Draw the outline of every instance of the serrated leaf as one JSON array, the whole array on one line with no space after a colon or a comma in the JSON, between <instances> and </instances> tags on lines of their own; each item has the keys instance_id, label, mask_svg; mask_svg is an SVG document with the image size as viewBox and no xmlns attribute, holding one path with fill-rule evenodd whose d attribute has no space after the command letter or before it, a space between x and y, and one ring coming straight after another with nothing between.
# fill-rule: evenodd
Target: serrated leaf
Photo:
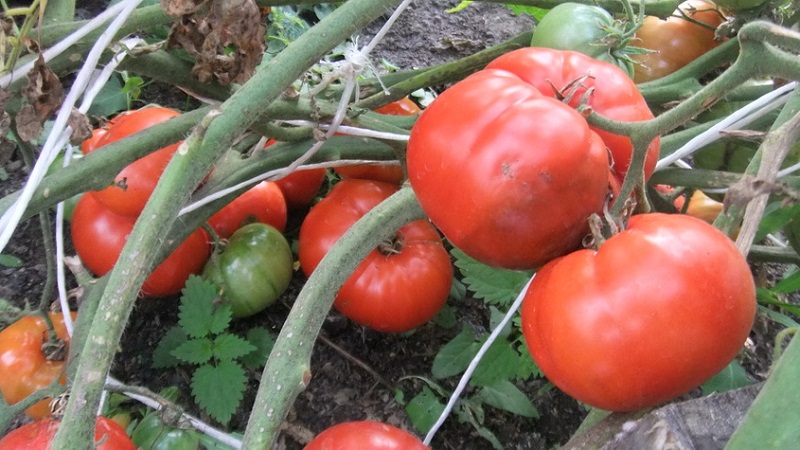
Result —
<instances>
[{"instance_id":1,"label":"serrated leaf","mask_svg":"<svg viewBox=\"0 0 800 450\"><path fill-rule=\"evenodd\" d=\"M505 5L516 15L526 14L532 17L538 21L542 19L549 10L532 6L516 5L510 4Z\"/></svg>"},{"instance_id":2,"label":"serrated leaf","mask_svg":"<svg viewBox=\"0 0 800 450\"><path fill-rule=\"evenodd\" d=\"M707 381L701 386L703 394L707 395L715 392L719 393L735 389L746 386L752 383L745 370L738 361L734 360L716 375Z\"/></svg>"},{"instance_id":3,"label":"serrated leaf","mask_svg":"<svg viewBox=\"0 0 800 450\"><path fill-rule=\"evenodd\" d=\"M201 338L199 339L190 339L179 346L172 351L172 355L182 362L192 364L203 364L211 360L213 353L213 344L211 340L207 338Z\"/></svg>"},{"instance_id":4,"label":"serrated leaf","mask_svg":"<svg viewBox=\"0 0 800 450\"><path fill-rule=\"evenodd\" d=\"M530 273L522 271L515 271L495 268L481 263L454 247L451 252L455 259L455 266L459 268L463 276L463 281L467 288L474 293L476 297L480 298L489 303L505 307L509 306L518 295L530 277Z\"/></svg>"},{"instance_id":5,"label":"serrated leaf","mask_svg":"<svg viewBox=\"0 0 800 450\"><path fill-rule=\"evenodd\" d=\"M123 110L128 109L127 94L123 90L123 86L118 76L112 76L100 90L87 112L87 115L101 117L106 117Z\"/></svg>"},{"instance_id":6,"label":"serrated leaf","mask_svg":"<svg viewBox=\"0 0 800 450\"><path fill-rule=\"evenodd\" d=\"M515 379L525 380L533 376L539 378L543 376L541 371L532 358L528 350L526 345L523 343L517 346L517 352L519 356Z\"/></svg>"},{"instance_id":7,"label":"serrated leaf","mask_svg":"<svg viewBox=\"0 0 800 450\"><path fill-rule=\"evenodd\" d=\"M224 303L226 304L217 304L215 309L212 315L211 322L209 326L209 330L211 334L219 334L224 332L227 330L232 318L232 310L230 304Z\"/></svg>"},{"instance_id":8,"label":"serrated leaf","mask_svg":"<svg viewBox=\"0 0 800 450\"><path fill-rule=\"evenodd\" d=\"M213 344L213 356L220 360L233 360L245 355L255 350L255 346L251 344L245 339L230 333L224 333L215 337Z\"/></svg>"},{"instance_id":9,"label":"serrated leaf","mask_svg":"<svg viewBox=\"0 0 800 450\"><path fill-rule=\"evenodd\" d=\"M492 407L510 412L525 417L536 418L540 417L538 411L526 394L510 381L503 381L499 383L483 387L476 397Z\"/></svg>"},{"instance_id":10,"label":"serrated leaf","mask_svg":"<svg viewBox=\"0 0 800 450\"><path fill-rule=\"evenodd\" d=\"M410 420L417 430L423 433L427 433L436 422L444 410L445 406L439 399L427 386L423 386L421 393L416 396L409 401L405 408Z\"/></svg>"},{"instance_id":11,"label":"serrated leaf","mask_svg":"<svg viewBox=\"0 0 800 450\"><path fill-rule=\"evenodd\" d=\"M214 301L218 295L217 288L210 282L196 275L191 275L182 291L181 303L179 307L179 323L190 338L201 338L211 334L219 333L220 318L215 315ZM228 327L226 322L224 329Z\"/></svg>"},{"instance_id":12,"label":"serrated leaf","mask_svg":"<svg viewBox=\"0 0 800 450\"><path fill-rule=\"evenodd\" d=\"M153 356L152 367L158 369L173 367L180 365L180 360L173 355L171 352L187 341L188 337L181 327L175 326L167 331L161 339L153 352Z\"/></svg>"},{"instance_id":13,"label":"serrated leaf","mask_svg":"<svg viewBox=\"0 0 800 450\"><path fill-rule=\"evenodd\" d=\"M244 369L236 362L226 360L220 362L215 366L207 364L200 367L193 374L191 383L192 393L198 405L213 418L223 424L227 424L242 400L247 380Z\"/></svg>"},{"instance_id":14,"label":"serrated leaf","mask_svg":"<svg viewBox=\"0 0 800 450\"><path fill-rule=\"evenodd\" d=\"M520 355L512 346L510 342L504 339L500 339L491 344L491 345L483 356L471 378L470 383L477 386L483 386L492 385L515 377L520 361Z\"/></svg>"},{"instance_id":15,"label":"serrated leaf","mask_svg":"<svg viewBox=\"0 0 800 450\"><path fill-rule=\"evenodd\" d=\"M266 329L262 327L254 327L247 332L247 340L255 349L242 357L238 360L246 367L252 369L261 369L265 364L274 344L274 336Z\"/></svg>"},{"instance_id":16,"label":"serrated leaf","mask_svg":"<svg viewBox=\"0 0 800 450\"><path fill-rule=\"evenodd\" d=\"M479 343L475 341L474 335L468 327L464 326L459 334L441 348L434 358L431 371L433 376L440 379L460 374L464 372L480 347Z\"/></svg>"}]
</instances>

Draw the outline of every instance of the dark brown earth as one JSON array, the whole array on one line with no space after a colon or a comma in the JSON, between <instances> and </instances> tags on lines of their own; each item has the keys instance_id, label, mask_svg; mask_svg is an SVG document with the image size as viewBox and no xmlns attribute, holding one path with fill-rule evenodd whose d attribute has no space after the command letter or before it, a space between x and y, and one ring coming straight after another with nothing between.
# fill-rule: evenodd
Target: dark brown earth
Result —
<instances>
[{"instance_id":1,"label":"dark brown earth","mask_svg":"<svg viewBox=\"0 0 800 450\"><path fill-rule=\"evenodd\" d=\"M313 355L311 384L298 398L288 418L286 433L281 438L277 448L301 449L309 437L336 423L353 420L374 419L413 430L402 406L395 401L396 392L402 391L408 400L422 388L421 382L400 381L401 377L413 375L429 377L434 354L462 328L444 328L430 323L410 334L394 335L380 334L355 325L333 311L325 324ZM455 6L459 1L418 0L374 53L402 68L419 67L456 59L530 29L531 19L516 17L501 5L477 2L459 14L445 14L442 10ZM129 384L144 386L155 391L174 384L183 391L181 404L194 414L201 414L189 399L189 373L182 370L155 370L151 368L151 353L164 332L177 321L177 298L155 300L141 299L131 318L113 369L113 375ZM546 380L534 379L518 385L533 400L541 415L540 419L528 419L486 407L486 427L498 437L506 449L549 449L566 442L584 418L586 410L556 389L547 389ZM22 223L7 251L25 261L21 268L0 268L0 296L18 305L38 304L46 274L45 254L38 219ZM433 449L492 449L471 426L451 417L433 441ZM278 306L237 324L243 330L255 325L265 326L277 333L305 279L299 272ZM486 332L490 313L481 301L469 298L450 302L460 323L468 323L474 330ZM11 178L0 183L0 197L19 189L27 174L18 154L0 154L0 162ZM149 101L177 107L185 107L186 97L168 87L152 84L145 93ZM243 431L260 374L254 372L243 407L230 424L232 430ZM763 378L767 363L756 360L755 355L769 354L766 348L754 348L745 363L754 380ZM762 332L772 334L759 322L754 333L756 346L769 347L771 341L760 338ZM302 217L296 214L290 221L288 236L296 235L296 226ZM443 381L445 388L452 389L458 379ZM368 34L377 30L377 25L368 29ZM96 11L86 6L88 15Z\"/></svg>"}]
</instances>

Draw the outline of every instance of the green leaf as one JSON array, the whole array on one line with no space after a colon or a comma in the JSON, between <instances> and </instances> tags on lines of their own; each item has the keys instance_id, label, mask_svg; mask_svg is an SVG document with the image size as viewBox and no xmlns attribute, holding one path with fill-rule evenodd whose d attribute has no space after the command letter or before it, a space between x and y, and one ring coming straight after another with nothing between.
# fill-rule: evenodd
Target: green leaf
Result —
<instances>
[{"instance_id":1,"label":"green leaf","mask_svg":"<svg viewBox=\"0 0 800 450\"><path fill-rule=\"evenodd\" d=\"M223 333L217 336L216 336L213 342L213 356L220 360L233 360L243 356L255 350L255 346L251 344L245 339L230 333Z\"/></svg>"},{"instance_id":2,"label":"green leaf","mask_svg":"<svg viewBox=\"0 0 800 450\"><path fill-rule=\"evenodd\" d=\"M520 361L520 355L512 346L510 342L504 339L500 339L491 344L491 345L479 363L470 381L471 384L479 386L485 386L497 384L497 383L515 378Z\"/></svg>"},{"instance_id":3,"label":"green leaf","mask_svg":"<svg viewBox=\"0 0 800 450\"><path fill-rule=\"evenodd\" d=\"M508 307L518 295L530 277L530 273L522 271L515 271L495 268L481 263L475 260L456 248L450 250L455 259L455 264L460 270L463 276L463 281L476 297L483 299L488 302L500 306Z\"/></svg>"},{"instance_id":4,"label":"green leaf","mask_svg":"<svg viewBox=\"0 0 800 450\"><path fill-rule=\"evenodd\" d=\"M518 345L516 350L519 356L515 379L525 380L533 376L538 378L543 376L540 370L531 356L524 342Z\"/></svg>"},{"instance_id":5,"label":"green leaf","mask_svg":"<svg viewBox=\"0 0 800 450\"><path fill-rule=\"evenodd\" d=\"M449 342L442 347L434 358L431 371L433 376L440 379L445 378L463 373L480 348L480 344L475 341L475 337L469 328L465 325L460 333Z\"/></svg>"},{"instance_id":6,"label":"green leaf","mask_svg":"<svg viewBox=\"0 0 800 450\"><path fill-rule=\"evenodd\" d=\"M526 14L534 18L537 22L542 19L549 10L535 7L531 6L517 5L509 4L511 5L506 5L514 14L518 16L522 14Z\"/></svg>"},{"instance_id":7,"label":"green leaf","mask_svg":"<svg viewBox=\"0 0 800 450\"><path fill-rule=\"evenodd\" d=\"M467 7L474 2L471 0L462 0L459 4L452 8L444 11L446 12L444 13L455 13L459 12Z\"/></svg>"},{"instance_id":8,"label":"green leaf","mask_svg":"<svg viewBox=\"0 0 800 450\"><path fill-rule=\"evenodd\" d=\"M128 100L127 95L123 90L123 86L119 77L115 75L108 79L108 81L101 89L87 112L87 115L101 117L105 117L110 116L120 111L127 109L128 105Z\"/></svg>"},{"instance_id":9,"label":"green leaf","mask_svg":"<svg viewBox=\"0 0 800 450\"><path fill-rule=\"evenodd\" d=\"M207 364L199 367L193 374L191 383L192 393L198 405L214 419L223 424L227 424L242 400L247 380L244 369L236 362L225 360L214 366Z\"/></svg>"},{"instance_id":10,"label":"green leaf","mask_svg":"<svg viewBox=\"0 0 800 450\"><path fill-rule=\"evenodd\" d=\"M454 311L449 305L445 304L436 315L432 320L439 326L446 329L452 328L457 325L458 321Z\"/></svg>"},{"instance_id":11,"label":"green leaf","mask_svg":"<svg viewBox=\"0 0 800 450\"><path fill-rule=\"evenodd\" d=\"M202 364L211 360L213 353L213 344L211 340L207 338L200 338L198 339L191 339L186 341L171 352L173 356L183 362L191 364Z\"/></svg>"},{"instance_id":12,"label":"green leaf","mask_svg":"<svg viewBox=\"0 0 800 450\"><path fill-rule=\"evenodd\" d=\"M152 367L158 369L175 367L180 364L180 360L171 353L188 340L188 336L182 328L178 326L174 326L168 330L166 334L161 339L153 352L153 356Z\"/></svg>"},{"instance_id":13,"label":"green leaf","mask_svg":"<svg viewBox=\"0 0 800 450\"><path fill-rule=\"evenodd\" d=\"M218 334L225 330L230 322L230 308L215 307L215 301L218 297L217 288L210 282L196 275L191 275L182 291L181 303L179 309L179 323L189 337L198 338L205 337L211 334Z\"/></svg>"},{"instance_id":14,"label":"green leaf","mask_svg":"<svg viewBox=\"0 0 800 450\"><path fill-rule=\"evenodd\" d=\"M264 366L275 342L274 337L266 328L260 327L254 327L247 332L247 340L255 349L238 359L246 368L253 369L259 369Z\"/></svg>"},{"instance_id":15,"label":"green leaf","mask_svg":"<svg viewBox=\"0 0 800 450\"><path fill-rule=\"evenodd\" d=\"M765 307L766 306L758 305L759 312L764 314L773 321L777 323L781 324L788 328L800 327L800 323L797 322L793 319L786 315L782 313Z\"/></svg>"},{"instance_id":16,"label":"green leaf","mask_svg":"<svg viewBox=\"0 0 800 450\"><path fill-rule=\"evenodd\" d=\"M534 418L540 417L538 411L526 394L510 381L503 381L493 385L484 386L476 396L478 398L487 404L495 408L507 411L520 416Z\"/></svg>"},{"instance_id":17,"label":"green leaf","mask_svg":"<svg viewBox=\"0 0 800 450\"><path fill-rule=\"evenodd\" d=\"M789 294L794 292L800 290L800 270L796 270L788 274L784 278L784 279L774 285L770 290L772 292L778 294Z\"/></svg>"},{"instance_id":18,"label":"green leaf","mask_svg":"<svg viewBox=\"0 0 800 450\"><path fill-rule=\"evenodd\" d=\"M759 224L759 228L754 241L760 241L764 239L767 234L773 233L779 230L791 222L793 218L797 217L800 212L800 204L795 204L784 208L781 201L777 201L768 205Z\"/></svg>"},{"instance_id":19,"label":"green leaf","mask_svg":"<svg viewBox=\"0 0 800 450\"><path fill-rule=\"evenodd\" d=\"M719 393L735 389L746 386L752 383L745 370L738 361L734 360L716 375L707 381L701 386L703 394L707 395L715 392Z\"/></svg>"},{"instance_id":20,"label":"green leaf","mask_svg":"<svg viewBox=\"0 0 800 450\"><path fill-rule=\"evenodd\" d=\"M427 386L423 386L421 393L411 399L405 407L406 412L415 428L422 433L427 433L436 422L444 410L445 406L439 399Z\"/></svg>"},{"instance_id":21,"label":"green leaf","mask_svg":"<svg viewBox=\"0 0 800 450\"><path fill-rule=\"evenodd\" d=\"M0 254L0 266L11 268L15 268L19 267L23 265L23 260L15 256L7 254Z\"/></svg>"},{"instance_id":22,"label":"green leaf","mask_svg":"<svg viewBox=\"0 0 800 450\"><path fill-rule=\"evenodd\" d=\"M7 181L10 177L10 176L6 170L2 167L0 165L0 181Z\"/></svg>"}]
</instances>

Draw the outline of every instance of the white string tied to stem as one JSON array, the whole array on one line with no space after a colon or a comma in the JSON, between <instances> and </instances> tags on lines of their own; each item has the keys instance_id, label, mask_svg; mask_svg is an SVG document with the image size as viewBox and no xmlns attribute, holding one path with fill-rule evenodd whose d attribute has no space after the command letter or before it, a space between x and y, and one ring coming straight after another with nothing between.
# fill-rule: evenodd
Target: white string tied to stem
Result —
<instances>
[{"instance_id":1,"label":"white string tied to stem","mask_svg":"<svg viewBox=\"0 0 800 450\"><path fill-rule=\"evenodd\" d=\"M443 424L455 406L461 394L466 387L472 375L483 357L490 347L497 339L502 334L503 330L520 307L524 299L530 285L533 281L536 275L534 273L521 290L519 294L510 307L508 311L483 344L463 374L457 386L453 392L447 404L436 422L428 432L423 442L426 446L430 446L432 440L436 433Z\"/></svg>"}]
</instances>

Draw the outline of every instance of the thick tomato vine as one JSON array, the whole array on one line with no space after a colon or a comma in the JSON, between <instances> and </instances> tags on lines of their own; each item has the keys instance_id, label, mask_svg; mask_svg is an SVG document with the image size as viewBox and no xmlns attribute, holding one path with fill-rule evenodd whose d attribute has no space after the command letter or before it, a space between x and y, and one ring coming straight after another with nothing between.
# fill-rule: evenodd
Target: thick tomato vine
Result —
<instances>
[{"instance_id":1,"label":"thick tomato vine","mask_svg":"<svg viewBox=\"0 0 800 450\"><path fill-rule=\"evenodd\" d=\"M86 267L96 275L101 276L109 272L117 261L124 245L135 224L136 218L115 214L107 209L94 198L94 192L82 196L75 207L71 228L72 240L77 253ZM209 244L207 234L201 229L197 229L182 243L150 274L143 284L142 295L159 297L177 294L181 290L189 276L200 272L209 256Z\"/></svg>"},{"instance_id":2,"label":"thick tomato vine","mask_svg":"<svg viewBox=\"0 0 800 450\"><path fill-rule=\"evenodd\" d=\"M49 450L60 425L60 421L47 417L25 425L10 432L0 440L0 450L19 450L23 449L36 450ZM96 422L94 439L97 450L136 450L136 447L121 426L112 420L98 415Z\"/></svg>"},{"instance_id":3,"label":"thick tomato vine","mask_svg":"<svg viewBox=\"0 0 800 450\"><path fill-rule=\"evenodd\" d=\"M94 192L96 199L116 214L132 216L138 216L144 207L165 168L180 143L175 143L150 154L135 161L123 169L115 178L114 184L102 190ZM159 107L149 107L121 114L109 123L105 131L96 133L82 145L82 153L87 154L135 133L179 115L177 111Z\"/></svg>"},{"instance_id":4,"label":"thick tomato vine","mask_svg":"<svg viewBox=\"0 0 800 450\"><path fill-rule=\"evenodd\" d=\"M358 323L382 332L400 332L410 330L427 322L440 310L449 295L452 279L452 265L438 233L428 221L422 220L404 225L392 239L371 252L344 284L337 295L334 305L341 313ZM370 210L399 189L395 185L368 180L346 179L337 183L327 196L311 209L301 227L299 238L299 261L305 274L310 275L333 245L353 224Z\"/></svg>"},{"instance_id":5,"label":"thick tomato vine","mask_svg":"<svg viewBox=\"0 0 800 450\"><path fill-rule=\"evenodd\" d=\"M544 95L518 72L532 78L529 61L539 62L526 52L512 53L507 60L496 60L491 68L475 73L445 91L423 112L411 131L407 155L409 179L422 207L431 220L454 245L477 260L490 265L512 269L527 269L539 266L578 247L588 229L587 220L590 215L600 211L608 191L609 159L603 141L591 130L583 117L566 104ZM625 77L617 67L596 61L613 69ZM554 50L543 49L548 54L561 54Z\"/></svg>"},{"instance_id":6,"label":"thick tomato vine","mask_svg":"<svg viewBox=\"0 0 800 450\"><path fill-rule=\"evenodd\" d=\"M349 450L353 449L368 450L429 450L426 446L415 436L399 428L383 423L372 421L356 421L342 423L329 428L316 436L303 450Z\"/></svg>"},{"instance_id":7,"label":"thick tomato vine","mask_svg":"<svg viewBox=\"0 0 800 450\"><path fill-rule=\"evenodd\" d=\"M653 213L631 217L626 229L604 242L597 251L584 249L552 261L540 269L525 295L521 312L523 333L534 360L548 379L569 395L594 407L614 411L631 411L658 405L692 390L724 368L740 350L753 324L756 303L754 282L747 261L727 236L703 221L686 215Z\"/></svg>"},{"instance_id":8,"label":"thick tomato vine","mask_svg":"<svg viewBox=\"0 0 800 450\"><path fill-rule=\"evenodd\" d=\"M58 340L47 346L46 353L42 346L49 341L49 327L44 318L37 315L24 316L0 332L0 390L6 403L15 404L41 388L45 388L58 378L62 385L65 381L65 359L69 341L62 314L48 314ZM39 419L50 415L49 400L45 399L26 409L25 413L31 418ZM72 313L73 319L76 313Z\"/></svg>"}]
</instances>

